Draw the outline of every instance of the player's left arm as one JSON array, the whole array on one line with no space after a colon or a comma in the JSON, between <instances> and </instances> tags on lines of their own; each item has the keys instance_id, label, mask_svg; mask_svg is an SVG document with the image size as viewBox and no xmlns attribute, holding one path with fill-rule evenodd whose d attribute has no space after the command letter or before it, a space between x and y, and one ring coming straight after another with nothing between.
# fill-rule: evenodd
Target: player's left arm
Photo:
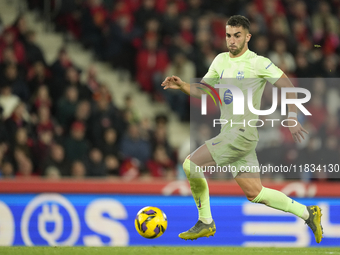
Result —
<instances>
[{"instance_id":1,"label":"player's left arm","mask_svg":"<svg viewBox=\"0 0 340 255\"><path fill-rule=\"evenodd\" d=\"M288 125L291 126L289 129L292 135L295 142L301 142L301 140L305 138L304 137L303 133L309 134L307 133L309 132L305 130L298 121L297 118L297 108L295 104L288 104L288 113L294 113L289 115L295 115L295 116L289 116L288 119L291 120ZM288 87L294 87L294 86L286 75L286 74L283 73L281 77L276 81L274 85L279 88ZM298 94L294 93L287 93L287 99L296 99Z\"/></svg>"}]
</instances>

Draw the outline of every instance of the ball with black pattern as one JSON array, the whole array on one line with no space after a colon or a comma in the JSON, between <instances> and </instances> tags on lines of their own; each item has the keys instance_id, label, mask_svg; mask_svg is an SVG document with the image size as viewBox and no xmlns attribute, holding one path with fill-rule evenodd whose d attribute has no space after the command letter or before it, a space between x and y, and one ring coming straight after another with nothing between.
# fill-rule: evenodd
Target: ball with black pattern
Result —
<instances>
[{"instance_id":1,"label":"ball with black pattern","mask_svg":"<svg viewBox=\"0 0 340 255\"><path fill-rule=\"evenodd\" d=\"M135 227L138 233L143 237L150 239L152 239L160 237L164 233L167 228L167 218L164 212L160 209L156 207L148 206L143 208L137 213L135 220Z\"/></svg>"}]
</instances>

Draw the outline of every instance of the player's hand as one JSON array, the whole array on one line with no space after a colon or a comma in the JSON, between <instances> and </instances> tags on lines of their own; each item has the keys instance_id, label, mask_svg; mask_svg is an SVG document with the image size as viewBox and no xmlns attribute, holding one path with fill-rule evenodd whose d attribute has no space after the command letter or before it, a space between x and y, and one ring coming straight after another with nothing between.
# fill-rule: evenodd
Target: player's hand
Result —
<instances>
[{"instance_id":1,"label":"player's hand","mask_svg":"<svg viewBox=\"0 0 340 255\"><path fill-rule=\"evenodd\" d=\"M165 79L161 85L162 87L163 85L164 89L180 89L183 84L183 81L178 77L176 76L173 76L169 77L165 78Z\"/></svg>"},{"instance_id":2,"label":"player's hand","mask_svg":"<svg viewBox=\"0 0 340 255\"><path fill-rule=\"evenodd\" d=\"M302 139L305 139L303 133L308 134L309 134L309 132L305 130L297 120L296 118L289 118L293 120L290 120L288 125L292 127L289 127L289 129L292 135L295 142L300 142L301 144ZM294 126L296 122L297 124L297 125L293 127ZM291 121L294 120L296 121Z\"/></svg>"}]
</instances>

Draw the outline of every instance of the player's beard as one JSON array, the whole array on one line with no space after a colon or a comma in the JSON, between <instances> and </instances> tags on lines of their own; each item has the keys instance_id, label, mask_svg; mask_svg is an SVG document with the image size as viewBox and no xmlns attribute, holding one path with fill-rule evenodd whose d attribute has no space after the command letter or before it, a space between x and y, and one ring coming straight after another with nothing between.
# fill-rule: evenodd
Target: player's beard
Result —
<instances>
[{"instance_id":1,"label":"player's beard","mask_svg":"<svg viewBox=\"0 0 340 255\"><path fill-rule=\"evenodd\" d=\"M238 55L243 49L245 45L246 41L245 39L242 44L241 43L240 47L233 48L233 49L228 47L230 53L235 56L236 55Z\"/></svg>"}]
</instances>

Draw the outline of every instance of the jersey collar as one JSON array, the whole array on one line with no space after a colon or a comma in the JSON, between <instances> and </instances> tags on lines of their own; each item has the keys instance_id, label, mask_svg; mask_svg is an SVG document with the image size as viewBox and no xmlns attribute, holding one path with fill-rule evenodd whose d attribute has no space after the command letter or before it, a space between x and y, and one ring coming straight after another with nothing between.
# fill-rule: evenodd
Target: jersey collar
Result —
<instances>
[{"instance_id":1,"label":"jersey collar","mask_svg":"<svg viewBox=\"0 0 340 255\"><path fill-rule=\"evenodd\" d=\"M230 61L237 61L244 60L250 51L251 50L247 49L246 52L245 52L240 56L235 58L231 58L228 51L228 54L227 52Z\"/></svg>"}]
</instances>

